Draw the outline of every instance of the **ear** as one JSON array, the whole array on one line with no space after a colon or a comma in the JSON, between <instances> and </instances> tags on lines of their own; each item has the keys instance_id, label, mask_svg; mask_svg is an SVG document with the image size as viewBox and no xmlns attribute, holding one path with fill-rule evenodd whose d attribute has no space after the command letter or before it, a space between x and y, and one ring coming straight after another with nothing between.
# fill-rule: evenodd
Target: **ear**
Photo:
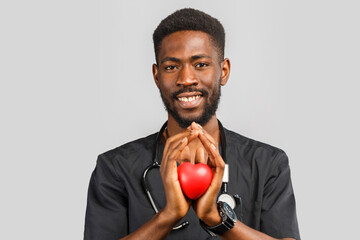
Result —
<instances>
[{"instance_id":1,"label":"ear","mask_svg":"<svg viewBox=\"0 0 360 240\"><path fill-rule=\"evenodd\" d=\"M152 65L152 70L153 76L155 83L159 89L158 73L158 66L155 64Z\"/></svg>"},{"instance_id":2,"label":"ear","mask_svg":"<svg viewBox=\"0 0 360 240\"><path fill-rule=\"evenodd\" d=\"M227 58L225 58L221 64L222 69L220 70L222 71L221 74L221 86L224 86L227 82L229 78L230 72L230 60Z\"/></svg>"}]
</instances>

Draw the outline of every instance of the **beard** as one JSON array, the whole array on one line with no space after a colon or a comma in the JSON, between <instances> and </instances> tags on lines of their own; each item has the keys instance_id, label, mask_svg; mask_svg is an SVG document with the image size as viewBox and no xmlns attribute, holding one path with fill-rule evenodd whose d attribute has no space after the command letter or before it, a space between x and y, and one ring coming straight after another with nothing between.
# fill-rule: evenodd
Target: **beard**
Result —
<instances>
[{"instance_id":1,"label":"beard","mask_svg":"<svg viewBox=\"0 0 360 240\"><path fill-rule=\"evenodd\" d=\"M185 129L190 126L193 121L203 126L213 117L217 110L220 99L221 94L220 79L214 88L214 93L210 96L210 100L206 98L210 95L205 89L189 88L184 88L172 94L170 100L166 98L160 89L160 94L166 110L176 121L181 128ZM201 92L203 97L206 101L203 111L200 116L196 117L185 117L187 116L182 117L174 106L175 101L178 100L176 96L185 92Z\"/></svg>"}]
</instances>

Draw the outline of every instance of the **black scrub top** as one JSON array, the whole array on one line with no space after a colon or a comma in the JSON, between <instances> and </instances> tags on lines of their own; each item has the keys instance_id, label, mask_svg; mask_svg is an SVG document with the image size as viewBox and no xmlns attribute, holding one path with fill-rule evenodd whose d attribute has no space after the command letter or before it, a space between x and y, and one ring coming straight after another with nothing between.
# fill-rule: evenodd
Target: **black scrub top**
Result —
<instances>
[{"instance_id":1,"label":"black scrub top","mask_svg":"<svg viewBox=\"0 0 360 240\"><path fill-rule=\"evenodd\" d=\"M242 207L238 206L234 209L239 219L241 214L243 223L250 227L276 238L293 238L300 240L296 212L294 195L291 182L289 165L287 156L282 150L260 142L250 139L228 130L224 128L226 140L226 154L229 167L229 191L231 195L238 194L243 202ZM135 231L152 218L155 213L141 183L142 175L146 167L153 163L153 152L156 142L156 133L149 136L126 144L103 154L99 155L96 167L92 174L89 186L84 235L84 240L117 240ZM200 226L199 220L191 207L188 213L181 222L187 220L191 223L184 228L172 231L165 239L214 239ZM147 180L150 186L152 195L159 209L165 206L165 197L159 169L154 169L148 172ZM160 162L164 146L161 142L158 160Z\"/></svg>"}]
</instances>

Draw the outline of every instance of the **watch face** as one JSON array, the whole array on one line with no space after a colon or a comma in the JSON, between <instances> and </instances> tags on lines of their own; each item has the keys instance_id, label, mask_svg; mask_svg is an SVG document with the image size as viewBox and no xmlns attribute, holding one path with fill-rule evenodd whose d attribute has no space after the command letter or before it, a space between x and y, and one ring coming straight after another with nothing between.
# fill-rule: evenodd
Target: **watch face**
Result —
<instances>
[{"instance_id":1,"label":"watch face","mask_svg":"<svg viewBox=\"0 0 360 240\"><path fill-rule=\"evenodd\" d=\"M235 213L231 207L230 205L225 202L223 203L224 209L227 213L228 217L235 222L237 218Z\"/></svg>"}]
</instances>

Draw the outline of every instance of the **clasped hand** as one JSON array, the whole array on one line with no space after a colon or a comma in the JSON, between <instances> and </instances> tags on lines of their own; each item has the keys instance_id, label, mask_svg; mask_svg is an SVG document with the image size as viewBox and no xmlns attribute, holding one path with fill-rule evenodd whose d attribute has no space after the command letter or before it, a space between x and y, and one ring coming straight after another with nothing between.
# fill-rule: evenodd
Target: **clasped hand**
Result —
<instances>
[{"instance_id":1,"label":"clasped hand","mask_svg":"<svg viewBox=\"0 0 360 240\"><path fill-rule=\"evenodd\" d=\"M199 219L200 219L210 226L215 225L221 222L221 218L218 212L216 202L218 193L220 189L224 172L225 164L218 150L216 141L198 124L192 123L187 130L167 139L161 164L160 170L165 192L166 200L166 205L163 212L173 219L179 220L185 216L191 205L193 207ZM181 164L186 161L189 161L193 163L197 163L201 162L206 164L211 168L213 175L212 181L208 189L202 196L195 200L188 199L183 193L178 179L177 170L177 163Z\"/></svg>"}]
</instances>

